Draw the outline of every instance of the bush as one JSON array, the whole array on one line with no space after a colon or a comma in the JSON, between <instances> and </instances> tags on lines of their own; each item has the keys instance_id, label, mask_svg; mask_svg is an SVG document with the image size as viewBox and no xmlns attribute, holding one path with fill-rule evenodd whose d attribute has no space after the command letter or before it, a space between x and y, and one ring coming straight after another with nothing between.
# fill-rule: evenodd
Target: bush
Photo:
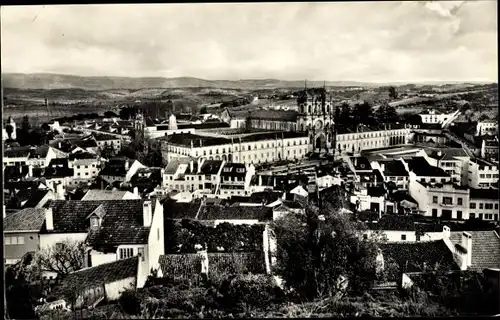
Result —
<instances>
[{"instance_id":1,"label":"bush","mask_svg":"<svg viewBox=\"0 0 500 320\"><path fill-rule=\"evenodd\" d=\"M141 310L141 302L142 298L138 293L136 290L125 290L121 295L118 300L119 304L123 310L125 312L128 314L135 315L139 314Z\"/></svg>"}]
</instances>

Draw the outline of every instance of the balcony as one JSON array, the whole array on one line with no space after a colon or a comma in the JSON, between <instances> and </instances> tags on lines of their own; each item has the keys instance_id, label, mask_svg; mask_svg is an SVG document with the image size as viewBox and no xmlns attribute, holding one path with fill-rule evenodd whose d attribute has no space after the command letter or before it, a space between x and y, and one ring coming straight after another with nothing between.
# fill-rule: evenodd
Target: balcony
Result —
<instances>
[{"instance_id":1,"label":"balcony","mask_svg":"<svg viewBox=\"0 0 500 320\"><path fill-rule=\"evenodd\" d=\"M443 203L445 202L441 203L441 206L446 207L455 207L456 205L452 203Z\"/></svg>"}]
</instances>

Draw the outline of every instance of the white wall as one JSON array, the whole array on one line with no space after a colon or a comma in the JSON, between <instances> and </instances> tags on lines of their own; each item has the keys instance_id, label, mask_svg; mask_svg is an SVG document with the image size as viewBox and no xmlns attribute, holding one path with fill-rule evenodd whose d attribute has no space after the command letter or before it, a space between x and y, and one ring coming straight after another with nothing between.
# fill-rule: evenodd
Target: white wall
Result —
<instances>
[{"instance_id":1,"label":"white wall","mask_svg":"<svg viewBox=\"0 0 500 320\"><path fill-rule=\"evenodd\" d=\"M103 264L113 262L117 260L117 256L116 253L109 253L105 254L95 250L91 250L91 266L94 267Z\"/></svg>"},{"instance_id":2,"label":"white wall","mask_svg":"<svg viewBox=\"0 0 500 320\"><path fill-rule=\"evenodd\" d=\"M67 241L76 241L81 242L85 241L86 237L87 237L87 233L56 233L54 234L40 234L40 248L41 250L49 248L53 246L57 243L61 243Z\"/></svg>"},{"instance_id":3,"label":"white wall","mask_svg":"<svg viewBox=\"0 0 500 320\"><path fill-rule=\"evenodd\" d=\"M107 284L105 284L105 288L106 294L108 300L117 300L121 295L121 293L128 289L135 289L136 285L136 277L132 277L120 280Z\"/></svg>"},{"instance_id":4,"label":"white wall","mask_svg":"<svg viewBox=\"0 0 500 320\"><path fill-rule=\"evenodd\" d=\"M147 166L145 166L138 161L136 159L130 167L125 177L125 182L127 182L136 174L137 170L141 168L145 168Z\"/></svg>"},{"instance_id":5,"label":"white wall","mask_svg":"<svg viewBox=\"0 0 500 320\"><path fill-rule=\"evenodd\" d=\"M150 233L148 239L148 256L146 257L148 261L148 268L143 272L147 272L146 276L150 274L151 269L157 269L160 276L161 270L159 263L159 257L164 254L164 223L163 206L156 200L157 202L155 207L155 211L153 217Z\"/></svg>"}]
</instances>

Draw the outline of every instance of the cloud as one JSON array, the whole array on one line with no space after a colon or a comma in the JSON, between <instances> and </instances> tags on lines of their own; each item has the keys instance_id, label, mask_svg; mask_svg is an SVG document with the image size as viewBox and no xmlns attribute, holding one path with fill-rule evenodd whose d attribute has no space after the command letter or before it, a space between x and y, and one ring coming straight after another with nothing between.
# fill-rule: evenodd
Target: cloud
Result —
<instances>
[{"instance_id":1,"label":"cloud","mask_svg":"<svg viewBox=\"0 0 500 320\"><path fill-rule=\"evenodd\" d=\"M496 1L392 2L209 4L79 5L67 6L14 6L2 8L2 66L4 72L55 72L84 75L148 76L192 76L211 79L269 78L324 80L394 81L405 80L442 80L497 79L497 46Z\"/></svg>"}]
</instances>

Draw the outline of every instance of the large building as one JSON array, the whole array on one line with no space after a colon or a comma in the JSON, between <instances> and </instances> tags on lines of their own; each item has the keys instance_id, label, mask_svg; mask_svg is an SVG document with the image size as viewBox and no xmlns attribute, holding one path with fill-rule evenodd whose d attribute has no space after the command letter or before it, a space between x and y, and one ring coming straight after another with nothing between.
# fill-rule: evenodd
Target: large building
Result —
<instances>
[{"instance_id":1,"label":"large building","mask_svg":"<svg viewBox=\"0 0 500 320\"><path fill-rule=\"evenodd\" d=\"M175 159L190 157L198 159L199 158L209 160L221 160L229 162L238 162L248 164L255 164L273 162L281 160L292 160L301 159L310 151L310 146L307 133L293 132L266 132L213 136L190 134L175 134L164 138L160 138L163 158L169 162Z\"/></svg>"},{"instance_id":2,"label":"large building","mask_svg":"<svg viewBox=\"0 0 500 320\"><path fill-rule=\"evenodd\" d=\"M499 172L498 165L484 160L478 159L471 159L468 166L468 185L472 188L491 188L489 187L497 188L499 179Z\"/></svg>"}]
</instances>

